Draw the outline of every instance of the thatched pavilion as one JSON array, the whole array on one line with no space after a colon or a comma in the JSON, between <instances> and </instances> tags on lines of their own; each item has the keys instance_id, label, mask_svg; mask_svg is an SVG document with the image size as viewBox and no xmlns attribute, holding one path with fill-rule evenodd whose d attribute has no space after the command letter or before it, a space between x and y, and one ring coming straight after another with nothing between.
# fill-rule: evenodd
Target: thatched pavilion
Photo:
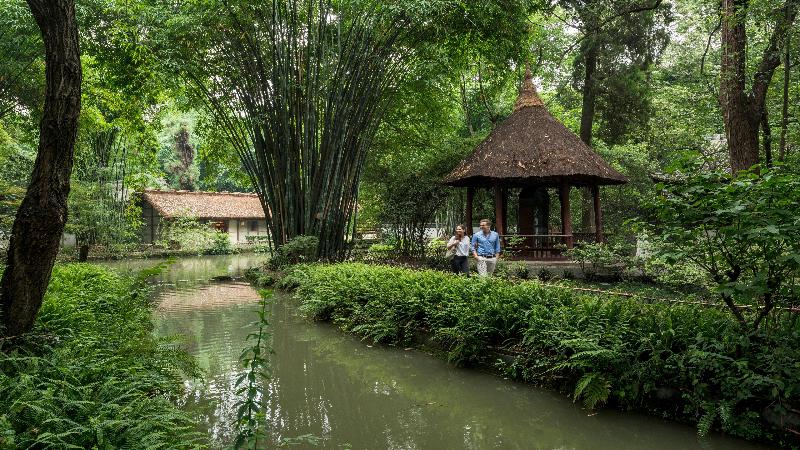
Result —
<instances>
[{"instance_id":1,"label":"thatched pavilion","mask_svg":"<svg viewBox=\"0 0 800 450\"><path fill-rule=\"evenodd\" d=\"M560 259L559 243L571 249L576 239L603 242L602 220L599 186L626 183L627 178L612 168L576 135L551 115L536 92L530 71L527 70L512 114L492 131L486 139L445 178L444 182L449 185L467 188L466 223L468 228L473 225L473 201L476 188L494 189L496 229L503 239L504 248L514 250L518 256L531 259ZM569 199L570 188L573 187L590 187L594 201L594 233L579 235L573 233ZM520 188L516 235L507 234L507 203L509 188ZM550 205L549 188L557 188L561 210L561 234L551 234L549 226Z\"/></svg>"}]
</instances>

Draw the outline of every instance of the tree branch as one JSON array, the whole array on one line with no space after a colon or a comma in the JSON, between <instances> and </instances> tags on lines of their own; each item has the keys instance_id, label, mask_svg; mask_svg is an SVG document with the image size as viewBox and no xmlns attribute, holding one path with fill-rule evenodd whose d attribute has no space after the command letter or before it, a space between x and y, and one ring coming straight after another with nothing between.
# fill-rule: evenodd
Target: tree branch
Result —
<instances>
[{"instance_id":1,"label":"tree branch","mask_svg":"<svg viewBox=\"0 0 800 450\"><path fill-rule=\"evenodd\" d=\"M798 13L798 4L800 4L800 0L787 0L784 7L784 12L782 16L777 19L775 27L769 41L767 48L763 52L761 61L755 74L751 95L753 112L759 114L764 107L769 84L777 68L781 63L782 49L786 44L786 40L790 33L792 25Z\"/></svg>"}]
</instances>

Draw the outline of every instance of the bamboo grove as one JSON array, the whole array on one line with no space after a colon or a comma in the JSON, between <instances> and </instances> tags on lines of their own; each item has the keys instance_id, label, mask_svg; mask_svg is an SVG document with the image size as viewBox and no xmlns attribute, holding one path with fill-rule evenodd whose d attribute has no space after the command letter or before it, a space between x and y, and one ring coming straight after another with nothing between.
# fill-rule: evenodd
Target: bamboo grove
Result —
<instances>
[{"instance_id":1,"label":"bamboo grove","mask_svg":"<svg viewBox=\"0 0 800 450\"><path fill-rule=\"evenodd\" d=\"M291 0L287 2L274 1L266 4L225 3L223 9L212 14L204 9L202 21L221 30L215 41L205 42L205 51L195 54L196 63L183 67L183 74L212 112L215 123L232 142L261 200L276 248L298 235L319 235L318 257L325 259L339 259L346 251L346 239L354 222L358 185L367 151L386 107L387 93L405 69L399 39L403 33L405 23L385 20L384 14L370 9L366 12L336 9L329 1Z\"/></svg>"}]
</instances>

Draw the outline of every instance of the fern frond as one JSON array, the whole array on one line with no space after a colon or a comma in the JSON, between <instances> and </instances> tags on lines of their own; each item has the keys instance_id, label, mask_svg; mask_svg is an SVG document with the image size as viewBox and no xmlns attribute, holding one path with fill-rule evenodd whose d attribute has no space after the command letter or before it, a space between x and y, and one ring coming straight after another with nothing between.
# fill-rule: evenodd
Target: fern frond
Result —
<instances>
[{"instance_id":1,"label":"fern frond","mask_svg":"<svg viewBox=\"0 0 800 450\"><path fill-rule=\"evenodd\" d=\"M588 409L593 409L598 405L605 403L609 399L611 384L603 374L593 372L584 374L578 382L573 395L574 402L582 398L583 405Z\"/></svg>"}]
</instances>

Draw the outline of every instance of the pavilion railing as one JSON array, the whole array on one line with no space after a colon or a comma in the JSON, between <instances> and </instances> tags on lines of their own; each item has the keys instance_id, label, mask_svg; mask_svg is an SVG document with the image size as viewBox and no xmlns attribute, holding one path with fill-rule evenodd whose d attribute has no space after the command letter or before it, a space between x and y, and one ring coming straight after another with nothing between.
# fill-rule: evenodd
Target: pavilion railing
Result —
<instances>
[{"instance_id":1,"label":"pavilion railing","mask_svg":"<svg viewBox=\"0 0 800 450\"><path fill-rule=\"evenodd\" d=\"M510 256L524 259L547 260L557 260L564 259L563 252L564 248L583 242L596 242L596 235L593 233L574 233L570 235L557 234L539 235L506 234L501 236L501 244L505 252Z\"/></svg>"}]
</instances>

